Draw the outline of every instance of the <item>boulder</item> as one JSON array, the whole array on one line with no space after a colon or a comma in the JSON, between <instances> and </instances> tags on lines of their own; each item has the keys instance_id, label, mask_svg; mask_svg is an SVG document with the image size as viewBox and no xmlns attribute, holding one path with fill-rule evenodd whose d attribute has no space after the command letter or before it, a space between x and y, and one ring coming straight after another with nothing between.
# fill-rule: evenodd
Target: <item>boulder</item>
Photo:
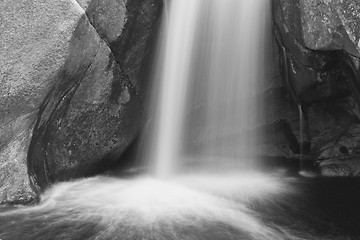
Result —
<instances>
[{"instance_id":1,"label":"boulder","mask_svg":"<svg viewBox=\"0 0 360 240\"><path fill-rule=\"evenodd\" d=\"M2 33L0 37L1 44L0 53L0 171L0 203L9 202L28 201L34 194L30 186L27 171L27 152L37 114L38 108L54 83L53 77L65 62L69 53L68 42L83 12L76 2L70 1L50 1L46 0L26 1L5 1L0 2L0 29Z\"/></svg>"},{"instance_id":2,"label":"boulder","mask_svg":"<svg viewBox=\"0 0 360 240\"><path fill-rule=\"evenodd\" d=\"M360 27L358 23L360 16L360 3L356 0L350 0L346 1L340 0L296 0L292 1L282 0L274 0L274 19L276 24L283 32L287 34L300 45L309 49L316 50L344 50L355 56L360 57Z\"/></svg>"},{"instance_id":3,"label":"boulder","mask_svg":"<svg viewBox=\"0 0 360 240\"><path fill-rule=\"evenodd\" d=\"M87 9L86 13L91 23L95 28L103 40L107 42L116 60L137 92L141 95L143 94L148 85L148 81L139 81L139 79L147 78L146 73L143 68L146 66L145 62L151 57L152 49L154 49L152 39L157 27L156 23L160 13L160 8L162 5L162 0L122 0L114 1L110 5L108 0L92 0Z\"/></svg>"},{"instance_id":4,"label":"boulder","mask_svg":"<svg viewBox=\"0 0 360 240\"><path fill-rule=\"evenodd\" d=\"M90 175L107 168L121 155L137 135L142 123L143 97L146 89L141 87L141 83L147 80L144 74L153 38L162 6L162 0L131 0L125 1L67 0L54 3L47 0L37 0L32 2L20 1L15 2L5 1L0 2L1 29L3 33L0 37L4 47L0 48L1 81L0 94L0 189L0 202L24 202L33 200L37 194L52 183ZM125 46L122 51L116 50Z\"/></svg>"},{"instance_id":5,"label":"boulder","mask_svg":"<svg viewBox=\"0 0 360 240\"><path fill-rule=\"evenodd\" d=\"M356 137L352 134L359 121L360 87L359 83L360 31L359 23L360 19L360 2L353 0L347 1L337 0L333 1L321 0L298 0L294 1L277 0L273 2L274 29L281 55L282 74L286 87L295 103L302 106L307 124L306 134L311 146L311 155L315 162L328 161L341 159L342 163L348 159L355 160L357 151L353 151L358 142ZM318 164L322 167L330 164ZM348 164L353 167L358 164ZM359 172L354 168L353 173ZM347 140L343 141L345 135Z\"/></svg>"}]
</instances>

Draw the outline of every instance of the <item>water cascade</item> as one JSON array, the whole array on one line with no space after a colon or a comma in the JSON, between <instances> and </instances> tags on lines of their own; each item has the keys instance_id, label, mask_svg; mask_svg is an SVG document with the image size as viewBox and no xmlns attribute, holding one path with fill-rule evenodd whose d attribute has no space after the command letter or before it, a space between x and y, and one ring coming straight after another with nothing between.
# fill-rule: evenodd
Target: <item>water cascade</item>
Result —
<instances>
[{"instance_id":1,"label":"water cascade","mask_svg":"<svg viewBox=\"0 0 360 240\"><path fill-rule=\"evenodd\" d=\"M154 121L155 125L147 152L146 157L151 159L151 164L157 175L164 176L170 175L178 170L188 157L189 151L186 146L198 142L196 154L190 154L190 160L198 164L200 168L211 167L213 162L221 162L225 164L238 165L243 169L255 165L256 161L255 154L257 134L255 130L261 108L256 89L264 78L265 72L267 45L270 41L269 29L268 25L271 21L270 14L270 1L258 0L251 1L239 0L183 0L170 2L168 18L165 19L165 33L160 45L163 52L158 58L158 65L154 84L159 87L152 104L155 114Z\"/></svg>"},{"instance_id":2,"label":"water cascade","mask_svg":"<svg viewBox=\"0 0 360 240\"><path fill-rule=\"evenodd\" d=\"M256 91L265 75L266 58L270 5L269 0L166 0L166 17L163 24L164 33L159 45L151 111L153 115L150 133L146 137L144 154L149 162L151 173L99 176L55 184L42 194L39 204L32 207L5 209L0 208L0 239L15 240L83 239L102 240L133 240L137 239L160 240L299 240L359 239L358 221L360 213L349 206L358 205L360 198L350 198L352 191L333 180L323 180L303 178L286 173L283 169L272 170L272 174L256 171L257 123L261 116L261 104ZM334 199L334 206L325 207L329 199ZM353 216L354 222L342 217ZM185 172L187 166L195 170ZM326 209L322 213L317 209ZM330 211L335 207L338 211Z\"/></svg>"},{"instance_id":3,"label":"water cascade","mask_svg":"<svg viewBox=\"0 0 360 240\"><path fill-rule=\"evenodd\" d=\"M164 53L159 57L158 72L155 76L161 80L153 83L159 87L159 98L156 100L157 93L153 94L154 100L154 106L159 106L154 108L155 115L153 135L150 139L151 144L148 147L149 157L153 160L156 174L161 176L168 175L175 167L176 159L179 155L182 135L187 86L189 81L190 73L189 71L192 57L191 53L193 50L196 21L201 1L186 0L182 1L171 1L170 18L165 24L165 39L161 41L161 47L164 47Z\"/></svg>"}]
</instances>

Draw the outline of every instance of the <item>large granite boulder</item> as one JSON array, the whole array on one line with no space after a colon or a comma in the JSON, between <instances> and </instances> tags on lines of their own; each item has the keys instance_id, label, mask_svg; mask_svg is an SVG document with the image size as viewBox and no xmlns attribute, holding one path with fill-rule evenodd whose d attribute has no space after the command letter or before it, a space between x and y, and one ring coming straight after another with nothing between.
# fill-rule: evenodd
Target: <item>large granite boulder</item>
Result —
<instances>
[{"instance_id":1,"label":"large granite boulder","mask_svg":"<svg viewBox=\"0 0 360 240\"><path fill-rule=\"evenodd\" d=\"M12 202L32 200L34 193L30 187L27 171L27 152L32 133L33 126L37 116L38 108L54 83L52 78L65 62L69 53L68 42L83 12L76 2L68 1L0 1L0 28L1 32L0 39L1 43L0 52L0 137L0 203L4 201Z\"/></svg>"},{"instance_id":2,"label":"large granite boulder","mask_svg":"<svg viewBox=\"0 0 360 240\"><path fill-rule=\"evenodd\" d=\"M0 203L9 202L25 202L32 201L37 193L53 182L91 175L108 167L120 156L137 135L142 122L142 117L144 88L142 83L147 81L145 76L146 64L162 6L162 0L146 0L78 1L70 0L53 2L48 0L26 1L6 1L0 3L0 23L2 47L0 49L0 80Z\"/></svg>"},{"instance_id":3,"label":"large granite boulder","mask_svg":"<svg viewBox=\"0 0 360 240\"><path fill-rule=\"evenodd\" d=\"M293 1L281 0L275 0L273 8L274 23L274 30L281 54L282 75L286 86L293 100L297 105L301 105L304 113L304 120L308 126L305 133L310 142L311 150L309 154L322 169L323 174L328 175L332 172L336 175L340 172L344 175L343 171L334 171L335 164L329 164L332 160L337 162L341 161L343 166L347 160L352 162L360 156L357 150L358 137L356 133L359 126L360 83L359 73L360 41L360 2L353 0L345 1L337 0L333 1L321 0L297 0ZM360 171L356 169L348 171L350 176ZM328 171L326 167L331 165L332 170ZM358 166L351 162L351 167Z\"/></svg>"}]
</instances>

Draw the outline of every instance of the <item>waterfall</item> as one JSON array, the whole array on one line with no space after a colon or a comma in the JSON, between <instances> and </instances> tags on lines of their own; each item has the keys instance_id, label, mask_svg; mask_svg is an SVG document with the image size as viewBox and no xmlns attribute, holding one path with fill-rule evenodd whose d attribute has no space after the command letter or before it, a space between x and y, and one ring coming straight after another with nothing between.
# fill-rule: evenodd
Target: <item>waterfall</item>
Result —
<instances>
[{"instance_id":1,"label":"waterfall","mask_svg":"<svg viewBox=\"0 0 360 240\"><path fill-rule=\"evenodd\" d=\"M193 48L197 15L199 11L200 1L188 0L183 0L179 1L172 1L170 8L170 16L164 24L165 28L165 36L161 43L161 47L165 48L163 54L160 55L157 68L159 72L154 75L160 80L154 83L160 87L159 94L155 93L154 105L155 119L155 124L152 138L149 153L150 158L155 160L155 171L157 175L168 175L175 167L176 160L180 153L180 149L185 108L186 93L190 75L191 52Z\"/></svg>"},{"instance_id":2,"label":"waterfall","mask_svg":"<svg viewBox=\"0 0 360 240\"><path fill-rule=\"evenodd\" d=\"M165 30L159 45L161 53L158 57L154 81L155 88L152 101L153 125L152 135L148 139L146 154L156 175L163 176L168 176L178 171L185 162L198 165L202 168L210 166L215 162L230 163L231 167L235 165L245 168L253 167L256 162L256 139L258 135L256 128L261 111L261 106L257 93L258 86L264 78L265 64L266 46L269 41L270 1L264 0L174 0L169 2L166 17L163 24Z\"/></svg>"},{"instance_id":3,"label":"waterfall","mask_svg":"<svg viewBox=\"0 0 360 240\"><path fill-rule=\"evenodd\" d=\"M256 168L257 138L261 137L256 129L261 118L262 106L259 96L260 87L265 75L267 47L270 21L270 0L167 0L163 37L159 42L157 65L154 78L150 112L154 114L147 127L150 133L145 137L146 146L144 152L149 161L155 176L129 171L120 175L116 173L54 184L42 194L39 205L24 207L0 208L0 239L18 240L61 239L133 240L137 239L160 240L260 240L359 239L360 233L358 226L360 212L358 206L360 196L354 195L359 185L358 179L349 180L306 178L291 175L282 169L267 171L249 171ZM302 171L302 176L309 175L306 171Z\"/></svg>"}]
</instances>

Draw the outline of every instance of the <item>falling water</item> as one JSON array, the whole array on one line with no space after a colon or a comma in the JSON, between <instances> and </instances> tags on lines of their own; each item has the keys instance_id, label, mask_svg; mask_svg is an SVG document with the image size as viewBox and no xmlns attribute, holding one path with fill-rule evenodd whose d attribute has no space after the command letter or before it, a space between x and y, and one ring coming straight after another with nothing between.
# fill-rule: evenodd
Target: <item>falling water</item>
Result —
<instances>
[{"instance_id":1,"label":"falling water","mask_svg":"<svg viewBox=\"0 0 360 240\"><path fill-rule=\"evenodd\" d=\"M266 45L269 41L268 30L268 25L270 21L270 1L264 0L183 0L170 2L168 18L166 20L164 37L161 41L163 52L159 57L155 83L159 88L153 104L155 115L155 127L148 150L151 161L157 175L166 176L176 172L189 154L186 145L197 145L197 155L189 157L196 161L206 160L206 165L211 165L211 159L221 157L221 163L230 158L233 164L249 167L255 162L256 144L256 125L259 114L260 104L257 97L257 87L264 77ZM206 166L202 163L202 169Z\"/></svg>"},{"instance_id":2,"label":"falling water","mask_svg":"<svg viewBox=\"0 0 360 240\"><path fill-rule=\"evenodd\" d=\"M300 147L300 171L304 170L303 169L303 154L304 136L304 118L303 113L302 106L300 103L298 106L299 115L299 119L300 129L299 127L300 135L299 143Z\"/></svg>"},{"instance_id":3,"label":"falling water","mask_svg":"<svg viewBox=\"0 0 360 240\"><path fill-rule=\"evenodd\" d=\"M133 240L138 239L161 240L300 240L359 239L360 233L358 227L359 208L348 208L358 204L360 197L354 198L351 193L357 191L340 184L334 191L334 182L319 182L313 186L303 179L299 182L293 177L286 176L282 170L266 174L262 172L253 172L249 169L256 158L255 153L257 132L255 130L261 107L257 93L257 87L264 76L264 55L266 48L266 24L269 24L269 0L171 0L166 8L168 12L164 26L165 32L162 40L157 69L153 104L155 115L152 121L155 127L147 142L151 143L146 152L151 161L157 176L100 176L57 184L42 194L40 203L36 206L0 211L0 239L20 240L61 239ZM217 162L225 163L225 159L231 159L230 168L237 171L176 174L187 159L191 159L205 169ZM337 211L331 206L327 215L318 212L329 199L341 199L336 205ZM239 165L247 170L238 174ZM330 222L323 219L330 215ZM328 189L327 193L318 189Z\"/></svg>"},{"instance_id":4,"label":"falling water","mask_svg":"<svg viewBox=\"0 0 360 240\"><path fill-rule=\"evenodd\" d=\"M161 42L164 48L164 52L159 59L158 68L160 72L154 75L159 78L159 82L154 82L160 87L159 94L152 94L159 97L155 101L155 128L151 142L149 154L150 158L155 160L155 171L157 175L165 176L172 172L175 167L177 157L179 156L183 126L183 120L187 95L187 88L190 73L189 71L192 57L191 53L193 49L197 15L199 11L201 1L187 0L171 1L170 12L170 16L164 24L166 30L164 39Z\"/></svg>"}]
</instances>

